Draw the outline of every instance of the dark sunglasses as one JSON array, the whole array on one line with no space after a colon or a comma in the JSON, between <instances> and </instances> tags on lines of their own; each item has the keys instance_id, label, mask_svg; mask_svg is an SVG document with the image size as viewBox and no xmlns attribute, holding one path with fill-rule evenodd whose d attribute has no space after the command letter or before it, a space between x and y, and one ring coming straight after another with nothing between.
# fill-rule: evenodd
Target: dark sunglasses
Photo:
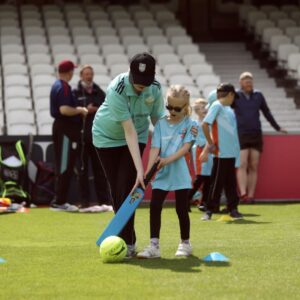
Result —
<instances>
[{"instance_id":1,"label":"dark sunglasses","mask_svg":"<svg viewBox=\"0 0 300 300\"><path fill-rule=\"evenodd\" d=\"M174 111L179 113L180 111L181 113L182 109L187 105L182 106L184 107L179 107L168 105L167 104L166 109L169 111L175 110Z\"/></svg>"}]
</instances>

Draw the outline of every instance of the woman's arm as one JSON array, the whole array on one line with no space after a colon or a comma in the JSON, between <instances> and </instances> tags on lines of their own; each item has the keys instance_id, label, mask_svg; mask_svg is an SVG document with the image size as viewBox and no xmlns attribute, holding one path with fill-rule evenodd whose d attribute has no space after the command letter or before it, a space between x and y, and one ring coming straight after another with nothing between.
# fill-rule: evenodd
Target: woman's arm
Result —
<instances>
[{"instance_id":1,"label":"woman's arm","mask_svg":"<svg viewBox=\"0 0 300 300\"><path fill-rule=\"evenodd\" d=\"M132 119L128 119L128 120L122 122L123 130L124 128L125 137L128 147L134 163L135 167L137 171L137 175L136 182L132 190L134 190L137 186L141 184L141 185L145 190L144 181L144 174L141 156L138 143L138 138Z\"/></svg>"},{"instance_id":2,"label":"woman's arm","mask_svg":"<svg viewBox=\"0 0 300 300\"><path fill-rule=\"evenodd\" d=\"M160 162L158 166L158 169L160 169L165 166L177 160L183 156L188 153L193 143L194 142L190 142L188 143L184 143L184 145L176 152L165 158L160 158Z\"/></svg>"}]
</instances>

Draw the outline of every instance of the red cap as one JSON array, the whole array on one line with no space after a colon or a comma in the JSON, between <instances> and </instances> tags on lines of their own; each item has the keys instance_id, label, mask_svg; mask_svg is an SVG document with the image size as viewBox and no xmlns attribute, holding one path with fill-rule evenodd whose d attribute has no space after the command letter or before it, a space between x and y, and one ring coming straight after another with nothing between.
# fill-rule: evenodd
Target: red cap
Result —
<instances>
[{"instance_id":1,"label":"red cap","mask_svg":"<svg viewBox=\"0 0 300 300\"><path fill-rule=\"evenodd\" d=\"M65 61L61 61L58 66L58 72L61 73L66 73L70 71L75 70L73 69L77 67L76 66L72 61L68 60L63 60Z\"/></svg>"}]
</instances>

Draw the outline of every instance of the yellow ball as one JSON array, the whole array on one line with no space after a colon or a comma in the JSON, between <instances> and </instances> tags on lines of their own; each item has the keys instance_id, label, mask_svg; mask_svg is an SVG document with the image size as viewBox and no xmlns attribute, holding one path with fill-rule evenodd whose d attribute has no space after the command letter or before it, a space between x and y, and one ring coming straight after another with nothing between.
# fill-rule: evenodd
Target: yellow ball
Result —
<instances>
[{"instance_id":1,"label":"yellow ball","mask_svg":"<svg viewBox=\"0 0 300 300\"><path fill-rule=\"evenodd\" d=\"M106 263L113 263L122 261L126 255L127 251L127 246L124 240L119 237L115 236L112 236L108 237L101 243L99 251L100 251L100 256L103 262Z\"/></svg>"}]
</instances>

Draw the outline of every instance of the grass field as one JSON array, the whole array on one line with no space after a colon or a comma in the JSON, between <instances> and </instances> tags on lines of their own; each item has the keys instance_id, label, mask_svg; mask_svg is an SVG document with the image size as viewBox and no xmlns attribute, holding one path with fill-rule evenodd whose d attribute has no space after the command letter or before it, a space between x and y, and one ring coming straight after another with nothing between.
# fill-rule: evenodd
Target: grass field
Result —
<instances>
[{"instance_id":1,"label":"grass field","mask_svg":"<svg viewBox=\"0 0 300 300\"><path fill-rule=\"evenodd\" d=\"M119 264L102 264L94 241L111 217L112 213L98 214L76 214L50 211L46 209L33 209L27 214L0 215L0 256L8 261L0 266L0 299L44 299L199 299L300 299L300 204L293 205L268 205L242 206L240 211L245 214L245 220L232 223L215 222L219 216L214 215L214 221L201 223L199 213L195 208L191 214L191 239L195 255L186 259L174 258L179 239L179 228L174 208L168 207L163 212L163 221L161 237L161 249L162 259L148 260L133 259ZM148 217L149 211L147 207L138 209L136 223L139 250L147 245L149 232ZM201 259L209 253L216 251L220 252L230 258L230 264L214 264L204 263Z\"/></svg>"}]
</instances>

